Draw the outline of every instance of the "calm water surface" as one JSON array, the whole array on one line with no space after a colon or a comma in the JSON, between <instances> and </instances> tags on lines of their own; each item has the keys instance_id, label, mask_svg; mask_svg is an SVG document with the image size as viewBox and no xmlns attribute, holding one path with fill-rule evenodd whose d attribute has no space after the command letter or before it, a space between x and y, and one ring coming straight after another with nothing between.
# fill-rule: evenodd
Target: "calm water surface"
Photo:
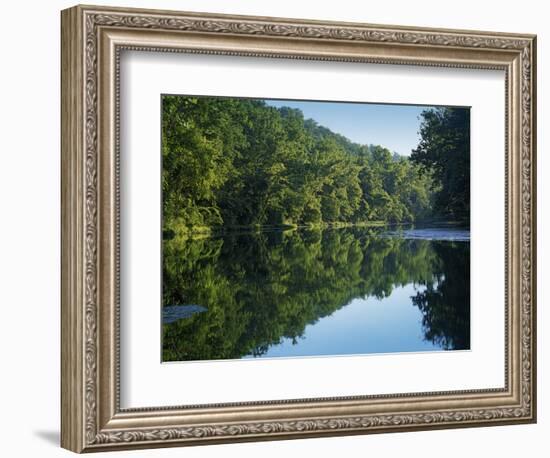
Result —
<instances>
[{"instance_id":1,"label":"calm water surface","mask_svg":"<svg viewBox=\"0 0 550 458\"><path fill-rule=\"evenodd\" d=\"M428 227L391 230L353 228L322 230L270 231L258 233L246 232L194 240L164 242L163 289L163 361L172 361L313 356L470 349L470 254L469 231L461 228Z\"/></svg>"}]
</instances>

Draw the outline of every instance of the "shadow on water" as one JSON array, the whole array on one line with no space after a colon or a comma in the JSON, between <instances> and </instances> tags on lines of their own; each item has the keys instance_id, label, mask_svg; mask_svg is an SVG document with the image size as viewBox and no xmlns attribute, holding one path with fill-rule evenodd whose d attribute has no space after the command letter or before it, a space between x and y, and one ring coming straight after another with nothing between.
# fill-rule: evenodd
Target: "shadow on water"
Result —
<instances>
[{"instance_id":1,"label":"shadow on water","mask_svg":"<svg viewBox=\"0 0 550 458\"><path fill-rule=\"evenodd\" d=\"M199 313L190 313L163 325L163 361L231 359L247 356L260 357L284 339L289 339L298 345L306 328L331 315L357 298L368 298L380 301L391 296L395 288L415 284L416 294L409 298L411 307L416 307L422 315L418 325L419 339L431 342L435 349L454 350L470 348L470 277L469 273L470 243L465 240L438 240L395 234L388 235L369 228L347 228L328 230L273 231L264 233L240 233L196 240L172 240L163 242L163 307L192 304L201 308ZM389 329L388 333L400 331Z\"/></svg>"}]
</instances>

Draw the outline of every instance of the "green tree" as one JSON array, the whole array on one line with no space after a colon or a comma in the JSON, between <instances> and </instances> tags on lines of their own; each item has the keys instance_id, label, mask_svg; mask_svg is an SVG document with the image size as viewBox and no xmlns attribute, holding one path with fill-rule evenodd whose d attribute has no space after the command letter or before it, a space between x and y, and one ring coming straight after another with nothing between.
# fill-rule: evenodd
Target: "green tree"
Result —
<instances>
[{"instance_id":1,"label":"green tree","mask_svg":"<svg viewBox=\"0 0 550 458\"><path fill-rule=\"evenodd\" d=\"M454 218L469 219L470 203L470 110L465 108L445 108L426 109L422 114L422 121L420 129L421 140L417 148L412 151L411 160L420 166L433 177L433 189L435 193L434 206L434 211L441 215Z\"/></svg>"}]
</instances>

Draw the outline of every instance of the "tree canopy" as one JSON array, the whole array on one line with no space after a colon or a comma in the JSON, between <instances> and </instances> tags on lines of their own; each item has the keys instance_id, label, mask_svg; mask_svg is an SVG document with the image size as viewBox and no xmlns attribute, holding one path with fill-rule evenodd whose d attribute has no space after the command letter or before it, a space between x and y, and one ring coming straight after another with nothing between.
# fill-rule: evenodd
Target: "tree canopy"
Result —
<instances>
[{"instance_id":1,"label":"tree canopy","mask_svg":"<svg viewBox=\"0 0 550 458\"><path fill-rule=\"evenodd\" d=\"M433 213L452 218L468 219L470 210L470 109L442 107L423 111L420 132L421 139L417 148L412 151L411 160L433 175L432 190L434 194L434 204Z\"/></svg>"},{"instance_id":2,"label":"tree canopy","mask_svg":"<svg viewBox=\"0 0 550 458\"><path fill-rule=\"evenodd\" d=\"M172 236L177 234L243 226L315 226L380 222L413 222L442 214L456 216L469 211L468 171L469 159L468 109L429 109L423 112L422 140L410 159L396 154L381 146L357 144L310 119L305 119L301 111L286 107L274 108L262 100L210 97L163 96L162 105L163 210L165 235Z\"/></svg>"}]
</instances>

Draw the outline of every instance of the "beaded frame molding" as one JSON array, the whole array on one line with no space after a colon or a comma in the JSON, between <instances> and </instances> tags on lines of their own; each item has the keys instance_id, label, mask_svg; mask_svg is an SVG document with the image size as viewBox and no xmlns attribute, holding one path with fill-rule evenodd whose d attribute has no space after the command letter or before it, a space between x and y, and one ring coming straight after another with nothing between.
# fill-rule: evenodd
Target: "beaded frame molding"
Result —
<instances>
[{"instance_id":1,"label":"beaded frame molding","mask_svg":"<svg viewBox=\"0 0 550 458\"><path fill-rule=\"evenodd\" d=\"M84 6L76 6L61 12L62 60L62 152L62 250L61 359L62 363L61 446L76 452L261 440L267 440L535 422L536 416L536 210L535 156L536 122L536 37L532 35L388 26L289 19ZM119 54L126 49L148 52L175 52L336 61L503 70L505 74L505 175L505 324L505 388L495 389L310 399L132 409L120 409L119 356L119 124Z\"/></svg>"}]
</instances>

